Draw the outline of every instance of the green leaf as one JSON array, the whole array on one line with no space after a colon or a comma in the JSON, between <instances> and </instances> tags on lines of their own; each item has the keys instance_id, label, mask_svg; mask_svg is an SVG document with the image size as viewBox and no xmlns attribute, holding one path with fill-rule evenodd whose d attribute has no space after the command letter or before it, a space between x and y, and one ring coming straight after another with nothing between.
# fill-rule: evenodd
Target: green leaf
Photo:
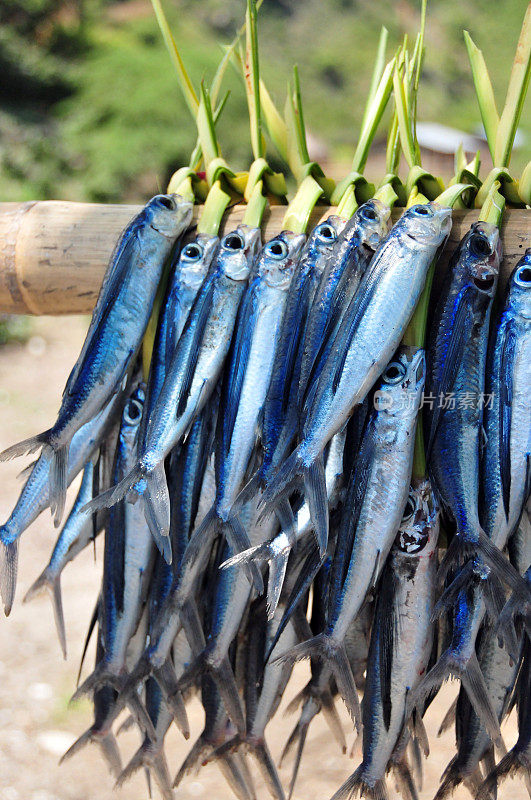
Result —
<instances>
[{"instance_id":1,"label":"green leaf","mask_svg":"<svg viewBox=\"0 0 531 800\"><path fill-rule=\"evenodd\" d=\"M249 114L252 151L255 159L262 158L265 154L265 142L262 135L259 71L257 31L256 18L256 6L254 0L247 0L246 23L246 45L244 71L244 76Z\"/></svg>"},{"instance_id":2,"label":"green leaf","mask_svg":"<svg viewBox=\"0 0 531 800\"><path fill-rule=\"evenodd\" d=\"M261 226L263 216L268 204L263 192L264 186L263 181L258 181L255 185L252 193L247 202L247 204L243 219L244 224L257 228Z\"/></svg>"},{"instance_id":3,"label":"green leaf","mask_svg":"<svg viewBox=\"0 0 531 800\"><path fill-rule=\"evenodd\" d=\"M469 58L478 103L489 148L494 164L495 162L496 138L499 121L499 117L492 86L484 57L480 49L475 45L468 32L464 30L464 36Z\"/></svg>"},{"instance_id":4,"label":"green leaf","mask_svg":"<svg viewBox=\"0 0 531 800\"><path fill-rule=\"evenodd\" d=\"M311 212L323 193L322 188L312 176L308 175L301 183L296 194L289 205L283 220L283 229L291 231L295 233L305 233L307 228Z\"/></svg>"},{"instance_id":5,"label":"green leaf","mask_svg":"<svg viewBox=\"0 0 531 800\"><path fill-rule=\"evenodd\" d=\"M191 81L186 70L162 7L160 0L151 0L158 23L171 59L176 69L182 91L187 105L193 118L195 119L199 109L199 102Z\"/></svg>"},{"instance_id":6,"label":"green leaf","mask_svg":"<svg viewBox=\"0 0 531 800\"><path fill-rule=\"evenodd\" d=\"M365 166L371 144L389 99L393 85L393 77L396 61L396 56L386 66L380 78L378 85L370 103L367 108L358 143L353 160L352 169L356 171L361 172Z\"/></svg>"},{"instance_id":7,"label":"green leaf","mask_svg":"<svg viewBox=\"0 0 531 800\"><path fill-rule=\"evenodd\" d=\"M504 167L509 165L515 135L521 116L531 74L531 4L528 4L516 51L508 87L505 104L497 129L495 148L494 164L499 167Z\"/></svg>"},{"instance_id":8,"label":"green leaf","mask_svg":"<svg viewBox=\"0 0 531 800\"><path fill-rule=\"evenodd\" d=\"M230 201L230 195L223 191L220 181L216 181L212 186L206 199L197 227L198 232L212 236L217 235L223 215Z\"/></svg>"},{"instance_id":9,"label":"green leaf","mask_svg":"<svg viewBox=\"0 0 531 800\"><path fill-rule=\"evenodd\" d=\"M491 185L487 196L484 202L479 215L479 220L498 226L500 226L505 206L505 199L498 191L501 185L499 181L494 181Z\"/></svg>"},{"instance_id":10,"label":"green leaf","mask_svg":"<svg viewBox=\"0 0 531 800\"><path fill-rule=\"evenodd\" d=\"M262 79L260 79L260 95L261 105L269 135L279 154L286 163L289 163L288 152L288 140L287 127L285 122L275 105Z\"/></svg>"}]
</instances>

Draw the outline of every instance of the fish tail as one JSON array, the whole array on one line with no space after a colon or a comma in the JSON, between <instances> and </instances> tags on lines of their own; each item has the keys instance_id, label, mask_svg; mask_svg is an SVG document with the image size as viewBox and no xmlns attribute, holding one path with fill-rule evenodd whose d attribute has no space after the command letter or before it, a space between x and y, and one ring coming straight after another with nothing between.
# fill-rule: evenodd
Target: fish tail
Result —
<instances>
[{"instance_id":1,"label":"fish tail","mask_svg":"<svg viewBox=\"0 0 531 800\"><path fill-rule=\"evenodd\" d=\"M67 480L68 463L69 443L52 449L51 460L49 475L49 488L50 510L54 519L54 527L59 527L63 515L66 502Z\"/></svg>"},{"instance_id":2,"label":"fish tail","mask_svg":"<svg viewBox=\"0 0 531 800\"><path fill-rule=\"evenodd\" d=\"M453 793L456 788L463 782L464 777L462 773L458 758L458 754L451 759L442 776L440 785L433 800L444 800L448 795Z\"/></svg>"},{"instance_id":3,"label":"fish tail","mask_svg":"<svg viewBox=\"0 0 531 800\"><path fill-rule=\"evenodd\" d=\"M283 585L288 563L290 552L285 551L280 553L273 559L269 563L269 571L267 591L267 602L266 604L268 621L272 619L276 611Z\"/></svg>"},{"instance_id":4,"label":"fish tail","mask_svg":"<svg viewBox=\"0 0 531 800\"><path fill-rule=\"evenodd\" d=\"M441 723L437 733L437 737L439 737L448 730L449 730L455 721L456 717L457 701L457 697L452 703L449 708L444 717Z\"/></svg>"},{"instance_id":5,"label":"fish tail","mask_svg":"<svg viewBox=\"0 0 531 800\"><path fill-rule=\"evenodd\" d=\"M81 512L88 514L106 508L110 508L131 492L136 485L145 476L146 471L141 462L138 462L128 474L120 482L101 493L86 504L81 508Z\"/></svg>"},{"instance_id":6,"label":"fish tail","mask_svg":"<svg viewBox=\"0 0 531 800\"><path fill-rule=\"evenodd\" d=\"M202 734L193 745L189 752L182 763L177 773L173 782L173 788L177 787L185 776L191 774L192 772L197 773L205 760L211 751L211 747L205 740Z\"/></svg>"},{"instance_id":7,"label":"fish tail","mask_svg":"<svg viewBox=\"0 0 531 800\"><path fill-rule=\"evenodd\" d=\"M177 682L177 688L181 691L196 683L204 673L208 673L214 681L219 691L227 713L239 733L244 737L246 728L244 714L234 674L228 656L224 657L215 663L209 659L209 651L207 647L192 663L186 670Z\"/></svg>"},{"instance_id":8,"label":"fish tail","mask_svg":"<svg viewBox=\"0 0 531 800\"><path fill-rule=\"evenodd\" d=\"M443 682L452 676L460 679L463 686L476 713L483 723L490 737L498 747L502 741L499 723L492 706L481 670L475 653L466 661L459 657L449 648L441 656L435 665L412 691L408 698L408 705L410 710L423 705L429 695L440 687Z\"/></svg>"},{"instance_id":9,"label":"fish tail","mask_svg":"<svg viewBox=\"0 0 531 800\"><path fill-rule=\"evenodd\" d=\"M308 502L309 509L315 535L321 556L326 552L328 540L329 526L329 512L324 463L321 455L304 471L304 481L305 495Z\"/></svg>"},{"instance_id":10,"label":"fish tail","mask_svg":"<svg viewBox=\"0 0 531 800\"><path fill-rule=\"evenodd\" d=\"M362 764L344 783L336 792L330 800L345 800L359 796L373 800L388 800L388 796L386 784L384 778L376 780L372 786L364 779L363 775L364 765Z\"/></svg>"},{"instance_id":11,"label":"fish tail","mask_svg":"<svg viewBox=\"0 0 531 800\"><path fill-rule=\"evenodd\" d=\"M488 537L483 531L480 531L477 549L478 554L490 568L497 579L503 584L508 586L514 592L516 597L523 602L529 602L531 599L531 590L525 580L512 565L509 560L504 554Z\"/></svg>"},{"instance_id":12,"label":"fish tail","mask_svg":"<svg viewBox=\"0 0 531 800\"><path fill-rule=\"evenodd\" d=\"M48 565L29 589L23 599L23 603L26 603L45 592L49 594L52 604L55 623L61 649L65 660L67 657L66 633L61 590L60 574L55 574Z\"/></svg>"},{"instance_id":13,"label":"fish tail","mask_svg":"<svg viewBox=\"0 0 531 800\"><path fill-rule=\"evenodd\" d=\"M249 747L257 762L259 769L271 795L278 800L285 800L285 794L276 768L270 752L264 739L253 743Z\"/></svg>"},{"instance_id":14,"label":"fish tail","mask_svg":"<svg viewBox=\"0 0 531 800\"><path fill-rule=\"evenodd\" d=\"M221 772L234 793L239 800L255 800L256 797L252 777L242 753L229 753L221 758L217 762Z\"/></svg>"},{"instance_id":15,"label":"fish tail","mask_svg":"<svg viewBox=\"0 0 531 800\"><path fill-rule=\"evenodd\" d=\"M164 752L159 746L155 746L149 739L146 739L119 775L116 781L115 788L120 788L139 770L143 768L153 775L164 800L173 800L174 794L172 788L172 784L166 759Z\"/></svg>"},{"instance_id":16,"label":"fish tail","mask_svg":"<svg viewBox=\"0 0 531 800\"><path fill-rule=\"evenodd\" d=\"M528 791L531 793L531 760L530 755L515 747L505 755L494 769L488 775L481 786L477 796L477 800L491 800L492 795L496 792L499 782L508 777L514 777L521 773L526 783Z\"/></svg>"},{"instance_id":17,"label":"fish tail","mask_svg":"<svg viewBox=\"0 0 531 800\"><path fill-rule=\"evenodd\" d=\"M290 493L294 486L299 484L305 470L298 447L284 462L276 473L268 482L261 497L259 505L261 512L261 517L263 517L275 508L278 503Z\"/></svg>"},{"instance_id":18,"label":"fish tail","mask_svg":"<svg viewBox=\"0 0 531 800\"><path fill-rule=\"evenodd\" d=\"M18 443L7 448L0 453L0 462L7 461L21 456L35 453L43 447L49 445L49 441L52 433L52 429L49 429L33 437L28 438Z\"/></svg>"},{"instance_id":19,"label":"fish tail","mask_svg":"<svg viewBox=\"0 0 531 800\"><path fill-rule=\"evenodd\" d=\"M63 755L59 762L60 765L83 749L87 744L92 743L97 744L100 748L111 773L116 777L121 773L122 767L120 755L116 740L112 732L110 731L104 735L93 725L79 737Z\"/></svg>"},{"instance_id":20,"label":"fish tail","mask_svg":"<svg viewBox=\"0 0 531 800\"><path fill-rule=\"evenodd\" d=\"M143 494L145 515L148 526L159 551L168 564L172 564L172 550L170 536L170 500L167 482L163 462L157 465L153 470L145 475L146 486Z\"/></svg>"},{"instance_id":21,"label":"fish tail","mask_svg":"<svg viewBox=\"0 0 531 800\"><path fill-rule=\"evenodd\" d=\"M181 692L178 686L178 681L173 666L168 658L164 665L154 671L154 676L162 691L169 709L177 725L181 731L185 739L189 739L190 733L189 723L185 705Z\"/></svg>"},{"instance_id":22,"label":"fish tail","mask_svg":"<svg viewBox=\"0 0 531 800\"><path fill-rule=\"evenodd\" d=\"M15 595L18 569L18 540L12 541L2 541L0 532L0 593L4 607L5 616L9 616L13 605Z\"/></svg>"},{"instance_id":23,"label":"fish tail","mask_svg":"<svg viewBox=\"0 0 531 800\"><path fill-rule=\"evenodd\" d=\"M212 543L219 531L221 522L213 505L205 515L199 526L193 533L187 545L183 556L181 572L196 570L203 561L210 553Z\"/></svg>"},{"instance_id":24,"label":"fish tail","mask_svg":"<svg viewBox=\"0 0 531 800\"><path fill-rule=\"evenodd\" d=\"M270 542L266 542L259 545L253 546L227 559L220 565L220 569L225 569L253 561L260 565L265 564L274 557L274 552Z\"/></svg>"},{"instance_id":25,"label":"fish tail","mask_svg":"<svg viewBox=\"0 0 531 800\"><path fill-rule=\"evenodd\" d=\"M400 794L404 800L418 800L418 793L406 755L404 754L400 760L392 763L392 768Z\"/></svg>"},{"instance_id":26,"label":"fish tail","mask_svg":"<svg viewBox=\"0 0 531 800\"><path fill-rule=\"evenodd\" d=\"M362 726L359 699L351 667L343 644L336 642L322 632L317 636L305 642L299 643L273 660L277 662L294 662L309 658L316 658L323 662L332 670L340 693L359 732Z\"/></svg>"},{"instance_id":27,"label":"fish tail","mask_svg":"<svg viewBox=\"0 0 531 800\"><path fill-rule=\"evenodd\" d=\"M291 545L295 544L297 537L297 528L295 516L290 503L287 497L280 497L277 505L275 511L278 520L282 531L287 537Z\"/></svg>"}]
</instances>

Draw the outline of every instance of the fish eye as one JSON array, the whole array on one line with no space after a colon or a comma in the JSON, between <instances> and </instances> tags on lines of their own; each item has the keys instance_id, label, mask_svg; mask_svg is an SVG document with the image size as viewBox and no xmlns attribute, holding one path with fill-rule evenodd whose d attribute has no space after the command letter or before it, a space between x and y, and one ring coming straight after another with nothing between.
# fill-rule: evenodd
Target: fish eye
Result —
<instances>
[{"instance_id":1,"label":"fish eye","mask_svg":"<svg viewBox=\"0 0 531 800\"><path fill-rule=\"evenodd\" d=\"M360 208L360 216L364 219L370 221L375 221L378 219L378 215L372 204L366 204Z\"/></svg>"},{"instance_id":2,"label":"fish eye","mask_svg":"<svg viewBox=\"0 0 531 800\"><path fill-rule=\"evenodd\" d=\"M525 288L529 288L531 285L531 267L523 266L517 270L515 277L516 282L520 285Z\"/></svg>"},{"instance_id":3,"label":"fish eye","mask_svg":"<svg viewBox=\"0 0 531 800\"><path fill-rule=\"evenodd\" d=\"M126 405L124 411L124 422L130 425L136 425L140 421L142 414L143 408L142 404L138 401L134 399L130 399Z\"/></svg>"},{"instance_id":4,"label":"fish eye","mask_svg":"<svg viewBox=\"0 0 531 800\"><path fill-rule=\"evenodd\" d=\"M173 210L175 209L175 205L174 201L171 197L164 195L160 195L158 198L159 203L164 207L169 210Z\"/></svg>"},{"instance_id":5,"label":"fish eye","mask_svg":"<svg viewBox=\"0 0 531 800\"><path fill-rule=\"evenodd\" d=\"M396 361L389 364L383 375L384 382L390 385L394 385L399 383L406 375L406 369L402 363L398 361Z\"/></svg>"},{"instance_id":6,"label":"fish eye","mask_svg":"<svg viewBox=\"0 0 531 800\"><path fill-rule=\"evenodd\" d=\"M470 241L470 250L475 256L480 257L488 256L492 253L492 249L490 244L487 238L481 234L476 233L471 236Z\"/></svg>"},{"instance_id":7,"label":"fish eye","mask_svg":"<svg viewBox=\"0 0 531 800\"><path fill-rule=\"evenodd\" d=\"M430 216L432 212L427 205L419 204L411 208L411 212L416 215L423 216Z\"/></svg>"},{"instance_id":8,"label":"fish eye","mask_svg":"<svg viewBox=\"0 0 531 800\"><path fill-rule=\"evenodd\" d=\"M189 262L194 262L199 260L203 254L203 249L198 243L192 243L185 246L182 252L181 256L182 260Z\"/></svg>"},{"instance_id":9,"label":"fish eye","mask_svg":"<svg viewBox=\"0 0 531 800\"><path fill-rule=\"evenodd\" d=\"M481 291L489 291L494 285L495 279L493 275L488 275L483 276L476 276L473 280L475 286Z\"/></svg>"},{"instance_id":10,"label":"fish eye","mask_svg":"<svg viewBox=\"0 0 531 800\"><path fill-rule=\"evenodd\" d=\"M265 251L268 255L274 259L279 260L285 258L288 252L288 248L286 244L282 239L276 239L266 245Z\"/></svg>"},{"instance_id":11,"label":"fish eye","mask_svg":"<svg viewBox=\"0 0 531 800\"><path fill-rule=\"evenodd\" d=\"M336 231L328 224L323 224L317 231L318 238L326 242L334 241L337 237Z\"/></svg>"},{"instance_id":12,"label":"fish eye","mask_svg":"<svg viewBox=\"0 0 531 800\"><path fill-rule=\"evenodd\" d=\"M222 241L221 246L225 249L234 251L243 249L244 245L243 238L237 233L231 233L226 235Z\"/></svg>"}]
</instances>

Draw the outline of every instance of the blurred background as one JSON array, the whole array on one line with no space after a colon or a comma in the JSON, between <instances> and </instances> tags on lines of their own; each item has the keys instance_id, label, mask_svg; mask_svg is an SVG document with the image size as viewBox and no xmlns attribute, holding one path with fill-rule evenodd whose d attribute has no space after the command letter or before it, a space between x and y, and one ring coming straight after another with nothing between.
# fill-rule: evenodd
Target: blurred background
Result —
<instances>
[{"instance_id":1,"label":"blurred background","mask_svg":"<svg viewBox=\"0 0 531 800\"><path fill-rule=\"evenodd\" d=\"M196 136L148 0L2 0L0 7L0 200L59 199L106 202L140 201L164 187L173 170L187 161ZM419 1L404 0L265 0L258 16L262 74L279 107L283 108L286 85L293 63L299 64L305 113L312 153L333 177L344 175L352 158L381 25L390 29L388 56L405 31L414 37L419 25ZM425 59L419 101L419 121L442 123L463 133L428 128L421 132L425 166L444 176L452 175L453 153L461 138L467 151L482 149L484 174L490 168L490 158L478 135L482 130L462 33L465 27L484 52L498 100L502 103L527 0L429 0ZM244 20L244 0L166 0L164 6L194 82L211 78L222 55L220 44L229 43ZM232 69L226 79L232 93L218 128L224 155L236 169L246 169L251 157L243 85ZM513 159L516 174L531 157L531 106L528 98ZM373 179L383 173L382 155L386 126L382 126L367 172Z\"/></svg>"}]
</instances>

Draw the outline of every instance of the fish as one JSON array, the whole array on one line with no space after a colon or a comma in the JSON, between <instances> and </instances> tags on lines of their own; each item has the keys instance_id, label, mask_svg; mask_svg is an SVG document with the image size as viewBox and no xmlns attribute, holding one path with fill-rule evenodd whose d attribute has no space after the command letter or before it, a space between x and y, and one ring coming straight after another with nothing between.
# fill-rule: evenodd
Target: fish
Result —
<instances>
[{"instance_id":1,"label":"fish","mask_svg":"<svg viewBox=\"0 0 531 800\"><path fill-rule=\"evenodd\" d=\"M304 404L304 400L311 378L315 377L313 373L315 362L320 360L325 349L324 345L332 340L342 317L343 311L348 307L373 256L387 234L390 209L387 205L375 199L371 199L358 208L351 219L347 221L338 235L319 282L304 331L300 357L301 363L297 391L297 407L300 412Z\"/></svg>"},{"instance_id":2,"label":"fish","mask_svg":"<svg viewBox=\"0 0 531 800\"><path fill-rule=\"evenodd\" d=\"M451 230L451 210L432 203L427 205L415 205L408 209L394 226L372 259L330 345L330 351L316 381L309 390L302 412L304 420L300 442L266 486L262 498L262 507L272 509L302 478L318 540L326 539L327 519L325 480L322 453L327 443L343 426L354 407L362 402L389 362L398 345L423 289L429 267Z\"/></svg>"},{"instance_id":3,"label":"fish","mask_svg":"<svg viewBox=\"0 0 531 800\"><path fill-rule=\"evenodd\" d=\"M99 607L99 619L104 650L104 654L95 671L83 682L74 695L75 699L108 683L118 690L128 672L126 660L128 646L137 629L144 609L154 558L153 541L140 503L133 504L123 501L111 509L105 531L105 538L101 600ZM136 444L145 400L146 384L140 383L133 391L123 410L120 430L116 453L113 479L118 480L128 471L136 456Z\"/></svg>"},{"instance_id":4,"label":"fish","mask_svg":"<svg viewBox=\"0 0 531 800\"><path fill-rule=\"evenodd\" d=\"M367 424L356 465L348 486L336 551L342 567L336 569L331 590L330 611L324 631L316 637L293 648L281 657L292 660L314 657L326 660L354 722L360 727L359 704L355 684L345 650L345 638L350 625L361 609L367 595L379 576L396 535L407 500L413 462L413 450L417 419L425 378L425 358L423 349L418 349L410 355L405 348L387 367L375 395L375 406Z\"/></svg>"},{"instance_id":5,"label":"fish","mask_svg":"<svg viewBox=\"0 0 531 800\"><path fill-rule=\"evenodd\" d=\"M49 481L50 461L48 455L44 453L34 463L18 499L8 519L0 529L0 591L6 616L10 613L15 595L18 559L18 540L24 532L50 504ZM109 435L124 402L125 391L118 391L101 411L74 435L69 451L67 483L70 484L93 456L100 445Z\"/></svg>"},{"instance_id":6,"label":"fish","mask_svg":"<svg viewBox=\"0 0 531 800\"><path fill-rule=\"evenodd\" d=\"M231 343L237 313L259 245L260 230L241 224L237 229L225 235L207 277L203 282L190 311L147 426L142 448L132 469L120 482L87 505L87 510L113 505L132 491L143 496L149 527L157 545L167 561L171 562L171 545L169 537L170 515L170 503L164 469L164 459L182 439L216 387Z\"/></svg>"},{"instance_id":7,"label":"fish","mask_svg":"<svg viewBox=\"0 0 531 800\"><path fill-rule=\"evenodd\" d=\"M494 323L486 364L486 402L483 420L485 440L481 462L481 488L480 521L486 534L501 551L518 526L531 488L531 315L531 247L514 268L508 282L503 306Z\"/></svg>"},{"instance_id":8,"label":"fish","mask_svg":"<svg viewBox=\"0 0 531 800\"><path fill-rule=\"evenodd\" d=\"M473 224L454 253L432 320L427 351L428 357L427 396L437 399L432 410L428 404L424 415L427 446L428 469L442 508L454 523L456 530L441 565L440 581L443 581L451 566L458 565L468 554L479 555L496 576L517 588L520 578L500 551L481 528L478 509L480 444L483 416L483 403L489 322L502 254L499 232L496 226L483 222Z\"/></svg>"},{"instance_id":9,"label":"fish","mask_svg":"<svg viewBox=\"0 0 531 800\"><path fill-rule=\"evenodd\" d=\"M296 400L302 353L302 342L305 334L308 312L311 307L318 282L345 223L340 217L332 215L314 228L295 267L293 277L288 290L278 336L278 341L273 362L271 378L264 403L262 431L263 460L258 472L251 481L259 481L263 487L268 475L290 450L298 429L298 416ZM290 506L286 503L284 510L285 519L292 522Z\"/></svg>"},{"instance_id":10,"label":"fish","mask_svg":"<svg viewBox=\"0 0 531 800\"><path fill-rule=\"evenodd\" d=\"M253 276L243 298L236 321L235 330L221 391L221 401L216 438L216 500L190 541L187 558L195 558L195 547L209 547L213 537L220 530L236 547L249 541L232 509L249 472L253 455L260 440L260 427L275 361L284 310L290 295L290 288L305 239L305 235L282 232L263 247L255 266Z\"/></svg>"},{"instance_id":11,"label":"fish","mask_svg":"<svg viewBox=\"0 0 531 800\"><path fill-rule=\"evenodd\" d=\"M385 777L390 768L394 770L402 796L409 798L417 797L407 762L399 745L400 737L408 721L407 696L427 667L432 648L433 630L431 615L435 599L437 565L437 545L439 530L439 509L430 481L422 480L412 485L407 508L383 571L376 602L368 659L366 684L363 700L363 756L361 764L334 795L334 800L360 795L381 800L388 797Z\"/></svg>"},{"instance_id":12,"label":"fish","mask_svg":"<svg viewBox=\"0 0 531 800\"><path fill-rule=\"evenodd\" d=\"M177 195L161 195L154 196L129 224L120 237L110 260L81 352L66 384L56 422L50 429L4 450L0 455L2 461L40 450L50 459L49 480L50 506L55 526L59 526L63 514L66 496L69 448L73 437L77 431L103 408L122 383L147 327L156 293L165 263L177 239L187 228L192 218L192 205Z\"/></svg>"}]
</instances>

